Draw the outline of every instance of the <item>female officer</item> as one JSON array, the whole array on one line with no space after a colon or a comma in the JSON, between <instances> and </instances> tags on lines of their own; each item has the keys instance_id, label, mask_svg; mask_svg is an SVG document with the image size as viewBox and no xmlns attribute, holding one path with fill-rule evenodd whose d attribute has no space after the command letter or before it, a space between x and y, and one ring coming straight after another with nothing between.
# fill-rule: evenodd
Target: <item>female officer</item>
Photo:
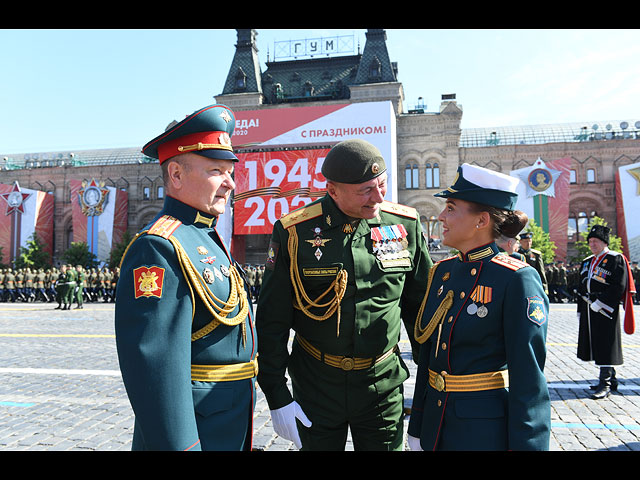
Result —
<instances>
[{"instance_id":1,"label":"female officer","mask_svg":"<svg viewBox=\"0 0 640 480\"><path fill-rule=\"evenodd\" d=\"M431 269L425 297L415 325L415 337L421 344L417 378L408 432L410 448L414 450L548 450L550 428L550 399L543 370L546 356L545 346L549 304L536 271L527 264L500 252L494 240L503 234L513 235L525 226L520 221L513 222L517 179L479 167L462 164L452 187L435 195L446 199L446 206L439 218L442 223L444 244L458 250L458 255L439 262Z\"/></svg>"}]
</instances>

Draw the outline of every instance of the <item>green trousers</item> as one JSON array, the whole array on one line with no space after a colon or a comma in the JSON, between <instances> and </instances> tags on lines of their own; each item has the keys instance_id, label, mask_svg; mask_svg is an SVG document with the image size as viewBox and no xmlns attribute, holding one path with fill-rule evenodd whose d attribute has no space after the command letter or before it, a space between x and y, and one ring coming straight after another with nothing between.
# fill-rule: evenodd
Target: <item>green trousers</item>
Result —
<instances>
[{"instance_id":1,"label":"green trousers","mask_svg":"<svg viewBox=\"0 0 640 480\"><path fill-rule=\"evenodd\" d=\"M289 368L294 397L313 424L309 429L297 423L303 451L343 451L350 431L355 451L400 451L403 446L403 428L404 412L402 383L408 376L408 370L398 352L369 369L345 371L324 364L312 357L294 342Z\"/></svg>"}]
</instances>

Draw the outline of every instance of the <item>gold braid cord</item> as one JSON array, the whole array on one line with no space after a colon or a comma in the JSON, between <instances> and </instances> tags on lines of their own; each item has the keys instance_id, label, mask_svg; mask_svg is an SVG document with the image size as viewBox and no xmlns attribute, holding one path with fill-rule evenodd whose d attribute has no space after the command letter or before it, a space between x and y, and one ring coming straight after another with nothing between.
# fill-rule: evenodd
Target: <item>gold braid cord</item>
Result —
<instances>
[{"instance_id":1,"label":"gold braid cord","mask_svg":"<svg viewBox=\"0 0 640 480\"><path fill-rule=\"evenodd\" d=\"M188 281L190 288L196 291L213 317L212 321L204 327L192 334L192 342L212 332L220 324L235 326L242 324L244 338L246 334L243 321L247 318L249 305L241 276L234 265L230 265L230 291L228 299L224 301L217 298L210 290L199 273L198 273L181 244L173 237L168 238L174 246L185 277ZM228 319L228 315L238 306L240 312L234 317Z\"/></svg>"},{"instance_id":2,"label":"gold braid cord","mask_svg":"<svg viewBox=\"0 0 640 480\"><path fill-rule=\"evenodd\" d=\"M448 291L445 297L435 312L433 316L425 328L421 328L421 323L428 296L430 292L431 285L438 263L437 263L430 269L427 286L427 290L418 313L418 315L415 323L414 336L417 342L421 344L427 340L435 330L438 325L443 319L453 303L453 291Z\"/></svg>"},{"instance_id":3,"label":"gold braid cord","mask_svg":"<svg viewBox=\"0 0 640 480\"><path fill-rule=\"evenodd\" d=\"M340 305L346 290L348 273L343 269L339 272L329 288L314 300L310 299L305 291L301 281L297 263L298 239L297 232L294 226L289 228L288 246L288 250L290 258L290 276L295 295L293 306L310 318L317 321L323 321L330 317L337 312L337 336L339 336L340 320ZM321 308L327 308L326 312L320 316L312 314L309 310L310 307ZM335 292L334 298L325 303L317 303L321 300L332 290ZM302 299L307 303L303 305Z\"/></svg>"}]
</instances>

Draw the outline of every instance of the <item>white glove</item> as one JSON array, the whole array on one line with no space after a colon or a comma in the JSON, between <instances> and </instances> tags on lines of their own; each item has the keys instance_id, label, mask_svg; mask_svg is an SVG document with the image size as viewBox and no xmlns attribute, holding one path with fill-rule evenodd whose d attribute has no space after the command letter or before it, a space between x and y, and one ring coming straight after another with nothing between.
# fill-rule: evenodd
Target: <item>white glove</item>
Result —
<instances>
[{"instance_id":1,"label":"white glove","mask_svg":"<svg viewBox=\"0 0 640 480\"><path fill-rule=\"evenodd\" d=\"M278 409L272 410L270 411L274 430L279 436L293 442L299 450L301 447L301 442L298 431L296 421L296 417L305 427L309 427L313 424L307 417L297 402L294 401L289 404Z\"/></svg>"},{"instance_id":2,"label":"white glove","mask_svg":"<svg viewBox=\"0 0 640 480\"><path fill-rule=\"evenodd\" d=\"M423 451L423 450L420 444L420 439L412 436L408 435L407 441L409 449L409 450L414 451Z\"/></svg>"}]
</instances>

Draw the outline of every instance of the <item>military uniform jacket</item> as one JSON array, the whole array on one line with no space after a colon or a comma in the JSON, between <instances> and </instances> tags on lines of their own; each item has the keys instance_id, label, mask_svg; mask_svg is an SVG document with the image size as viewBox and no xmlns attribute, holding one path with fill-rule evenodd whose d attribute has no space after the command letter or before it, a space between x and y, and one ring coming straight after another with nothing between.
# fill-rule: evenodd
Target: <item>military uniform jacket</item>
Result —
<instances>
[{"instance_id":1,"label":"military uniform jacket","mask_svg":"<svg viewBox=\"0 0 640 480\"><path fill-rule=\"evenodd\" d=\"M544 263L542 259L542 254L540 251L533 249L525 250L521 248L517 251L524 255L528 264L532 266L538 273L544 289L545 293L548 293L548 280L546 276L544 267Z\"/></svg>"},{"instance_id":2,"label":"military uniform jacket","mask_svg":"<svg viewBox=\"0 0 640 480\"><path fill-rule=\"evenodd\" d=\"M580 315L577 358L587 361L594 360L597 365L604 366L622 365L623 361L619 309L627 284L627 268L625 259L621 254L607 249L597 257L592 255L586 258L581 264L578 302L577 307ZM589 307L589 302L595 302L605 310L599 314Z\"/></svg>"},{"instance_id":3,"label":"military uniform jacket","mask_svg":"<svg viewBox=\"0 0 640 480\"><path fill-rule=\"evenodd\" d=\"M258 381L272 410L292 402L286 383L285 373L289 356L287 344L291 328L315 348L326 354L364 358L372 358L387 352L398 343L403 320L410 333L426 286L426 279L432 263L415 209L384 201L377 218L353 222L339 210L330 196L326 196L292 212L275 223L265 267L256 317L260 348ZM312 302L319 304L329 303L337 295L342 295L339 308L312 306ZM392 253L392 230L397 231L397 252ZM305 311L293 307L300 299Z\"/></svg>"},{"instance_id":4,"label":"military uniform jacket","mask_svg":"<svg viewBox=\"0 0 640 480\"><path fill-rule=\"evenodd\" d=\"M246 287L235 264L214 227L216 218L209 217L171 197L166 197L163 209L152 223L136 236L124 254L117 288L115 318L117 348L123 379L135 416L134 449L161 450L238 450L250 448L254 401L256 342L250 301L247 297ZM242 369L228 373L229 367Z\"/></svg>"},{"instance_id":5,"label":"military uniform jacket","mask_svg":"<svg viewBox=\"0 0 640 480\"><path fill-rule=\"evenodd\" d=\"M543 371L546 357L546 339L549 303L535 270L526 264L503 253L493 243L436 263L430 272L429 289L424 301L424 313L416 322L416 337L422 342L411 415L408 428L409 435L419 438L423 450L548 450L550 430L550 399ZM474 386L467 391L450 391L446 389L447 375L465 375L484 374L498 371L496 378L506 378L508 387L480 390ZM445 375L444 389L429 383L429 373ZM439 323L430 323L435 318Z\"/></svg>"}]
</instances>

